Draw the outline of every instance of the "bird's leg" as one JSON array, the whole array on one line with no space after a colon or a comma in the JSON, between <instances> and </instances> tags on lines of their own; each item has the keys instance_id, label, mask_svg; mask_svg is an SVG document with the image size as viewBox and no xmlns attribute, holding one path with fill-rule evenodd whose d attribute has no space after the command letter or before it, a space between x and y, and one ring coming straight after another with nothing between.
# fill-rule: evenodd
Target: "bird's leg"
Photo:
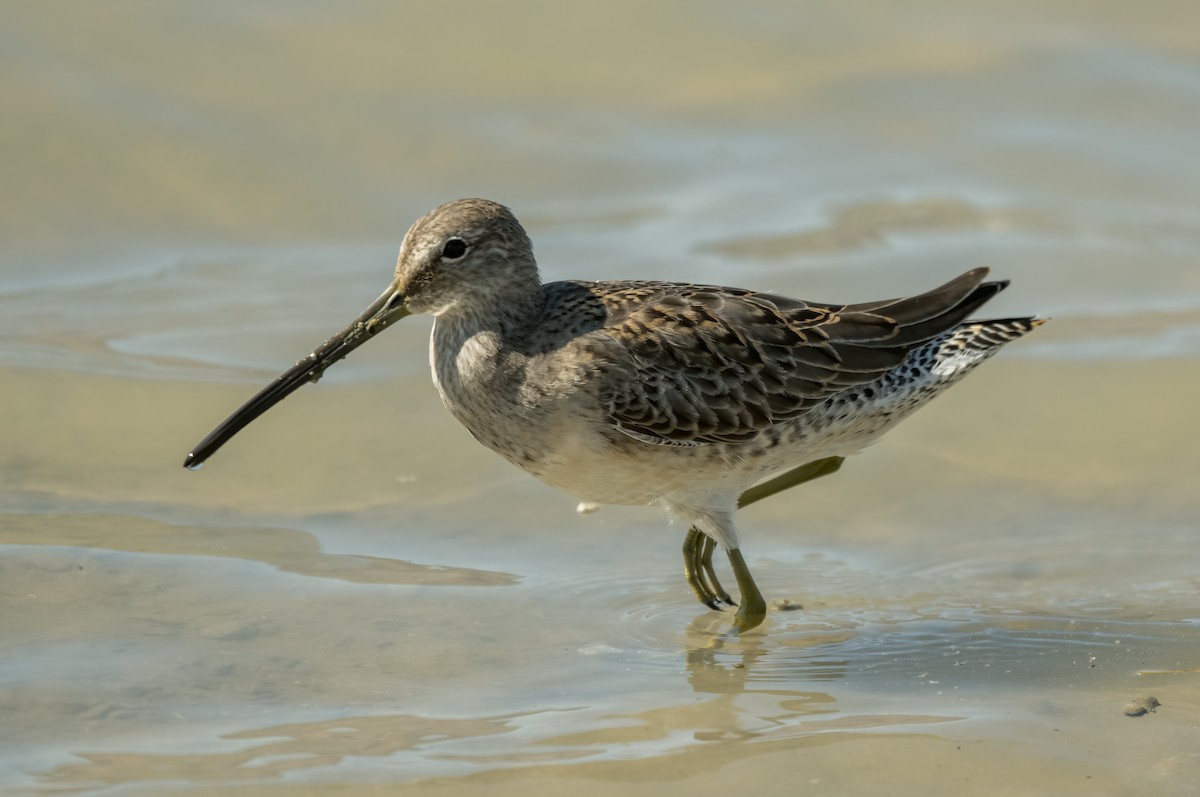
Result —
<instances>
[{"instance_id":1,"label":"bird's leg","mask_svg":"<svg viewBox=\"0 0 1200 797\"><path fill-rule=\"evenodd\" d=\"M743 508L775 494L815 479L832 474L840 468L844 458L839 456L834 456L810 462L797 467L767 481L752 487L743 493L738 502L738 508Z\"/></svg>"},{"instance_id":2,"label":"bird's leg","mask_svg":"<svg viewBox=\"0 0 1200 797\"><path fill-rule=\"evenodd\" d=\"M722 586L715 573L712 562L713 553L716 547L716 542L710 537L703 535L702 543L701 562L702 570L713 594L725 605L736 606L737 604Z\"/></svg>"},{"instance_id":3,"label":"bird's leg","mask_svg":"<svg viewBox=\"0 0 1200 797\"><path fill-rule=\"evenodd\" d=\"M701 603L714 610L719 609L719 604L711 593L704 581L698 551L706 536L693 525L686 534L682 549L684 564L684 575L687 583Z\"/></svg>"},{"instance_id":4,"label":"bird's leg","mask_svg":"<svg viewBox=\"0 0 1200 797\"><path fill-rule=\"evenodd\" d=\"M739 588L741 603L734 619L734 626L739 633L755 628L763 622L766 616L766 603L764 598L753 579L739 549L728 549L727 555Z\"/></svg>"},{"instance_id":5,"label":"bird's leg","mask_svg":"<svg viewBox=\"0 0 1200 797\"><path fill-rule=\"evenodd\" d=\"M712 563L712 556L716 545L713 539L693 525L688 529L682 549L685 579L701 603L715 611L723 605L738 606L724 589L716 576ZM745 491L739 499L738 508L744 507L800 484L834 473L840 468L844 458L835 456L806 463ZM730 549L727 553L742 599L734 621L738 632L751 629L762 623L766 610L765 600L753 579L739 549Z\"/></svg>"},{"instance_id":6,"label":"bird's leg","mask_svg":"<svg viewBox=\"0 0 1200 797\"><path fill-rule=\"evenodd\" d=\"M714 610L721 608L722 604L729 605L736 605L726 591L722 588L713 571L712 562L712 553L716 543L693 525L685 537L683 548L685 578L700 602Z\"/></svg>"},{"instance_id":7,"label":"bird's leg","mask_svg":"<svg viewBox=\"0 0 1200 797\"><path fill-rule=\"evenodd\" d=\"M738 508L744 507L800 484L834 473L840 468L845 458L834 456L804 464L745 491L739 499ZM727 555L736 579L741 597L741 604L735 616L734 626L739 633L755 628L764 621L766 613L766 602L753 579L739 549L729 549Z\"/></svg>"}]
</instances>

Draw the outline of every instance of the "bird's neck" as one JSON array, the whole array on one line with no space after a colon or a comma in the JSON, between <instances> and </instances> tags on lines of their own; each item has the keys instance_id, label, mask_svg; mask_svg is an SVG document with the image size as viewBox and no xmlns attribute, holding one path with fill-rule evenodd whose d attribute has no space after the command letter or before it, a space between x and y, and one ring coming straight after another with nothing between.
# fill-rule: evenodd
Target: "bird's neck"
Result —
<instances>
[{"instance_id":1,"label":"bird's neck","mask_svg":"<svg viewBox=\"0 0 1200 797\"><path fill-rule=\"evenodd\" d=\"M544 290L539 281L536 286L488 295L484 301L459 303L437 314L431 339L431 358L435 379L443 391L443 397L485 388L492 380L501 379L500 372L521 368L520 359L544 312L546 299Z\"/></svg>"},{"instance_id":2,"label":"bird's neck","mask_svg":"<svg viewBox=\"0 0 1200 797\"><path fill-rule=\"evenodd\" d=\"M457 349L471 338L481 334L496 337L508 347L520 348L520 345L539 324L545 308L546 298L543 286L539 281L519 289L490 294L483 300L476 302L463 302L447 309L438 316L434 327L442 332L442 344Z\"/></svg>"},{"instance_id":3,"label":"bird's neck","mask_svg":"<svg viewBox=\"0 0 1200 797\"><path fill-rule=\"evenodd\" d=\"M510 425L520 400L520 390L527 361L528 342L535 331L544 311L545 298L540 283L536 294L527 293L500 301L493 297L485 307L458 307L437 316L431 338L430 357L434 380L445 406L481 442L515 462L532 461L537 452L525 450L503 433Z\"/></svg>"}]
</instances>

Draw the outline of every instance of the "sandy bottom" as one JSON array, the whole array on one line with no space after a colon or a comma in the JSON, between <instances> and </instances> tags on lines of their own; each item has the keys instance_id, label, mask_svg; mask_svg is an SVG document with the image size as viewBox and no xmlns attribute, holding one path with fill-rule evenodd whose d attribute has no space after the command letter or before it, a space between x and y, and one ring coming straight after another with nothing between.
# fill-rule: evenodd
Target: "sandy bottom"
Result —
<instances>
[{"instance_id":1,"label":"sandy bottom","mask_svg":"<svg viewBox=\"0 0 1200 797\"><path fill-rule=\"evenodd\" d=\"M680 577L679 530L650 509L610 508L579 517L572 502L481 451L442 411L424 375L378 384L307 389L249 429L197 475L177 466L190 445L247 393L246 388L11 369L2 374L9 416L26 419L2 431L5 451L0 536L0 786L19 791L117 792L340 793L379 784L431 794L704 793L798 794L1195 794L1200 775L1200 580L1196 576L1197 449L1169 443L1193 424L1185 397L1200 391L1195 367L1170 361L1121 364L1069 365L1008 358L991 364L835 476L747 510L742 521L749 561L769 599L804 608L773 611L760 632L729 637L727 617L695 604Z\"/></svg>"}]
</instances>

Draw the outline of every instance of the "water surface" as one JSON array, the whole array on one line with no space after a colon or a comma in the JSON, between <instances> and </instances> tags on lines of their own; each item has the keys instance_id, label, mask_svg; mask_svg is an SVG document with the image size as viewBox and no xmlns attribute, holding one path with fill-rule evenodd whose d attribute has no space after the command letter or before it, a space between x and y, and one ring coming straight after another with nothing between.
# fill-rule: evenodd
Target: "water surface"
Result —
<instances>
[{"instance_id":1,"label":"water surface","mask_svg":"<svg viewBox=\"0 0 1200 797\"><path fill-rule=\"evenodd\" d=\"M1200 774L1200 559L1196 395L1200 394L1200 161L1200 44L1196 11L1173 3L929 3L890 7L784 3L386 8L375 3L202 5L174 2L8 7L0 33L6 107L0 228L0 788L18 793L309 793L410 788L424 794L639 793L1192 794ZM248 395L359 312L387 283L403 229L430 206L466 194L506 201L529 227L547 279L646 277L731 284L824 300L863 300L924 289L979 264L1014 283L988 310L1054 317L833 477L748 509L741 520L748 560L775 609L759 633L728 637L729 618L696 605L679 576L681 533L652 509L608 507L592 515L484 451L441 409L426 370L428 319L409 319L248 428L199 474L178 467L190 447Z\"/></svg>"}]
</instances>

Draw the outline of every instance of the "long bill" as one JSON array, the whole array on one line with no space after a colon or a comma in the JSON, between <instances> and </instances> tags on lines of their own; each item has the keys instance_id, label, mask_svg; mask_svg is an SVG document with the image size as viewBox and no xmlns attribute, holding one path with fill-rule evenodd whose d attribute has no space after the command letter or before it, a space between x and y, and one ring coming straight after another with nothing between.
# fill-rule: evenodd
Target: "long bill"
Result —
<instances>
[{"instance_id":1,"label":"long bill","mask_svg":"<svg viewBox=\"0 0 1200 797\"><path fill-rule=\"evenodd\" d=\"M221 423L188 454L183 464L187 469L198 470L211 455L240 430L306 383L317 381L327 368L392 324L410 314L404 302L404 296L392 286L368 306L358 318L264 388Z\"/></svg>"}]
</instances>

